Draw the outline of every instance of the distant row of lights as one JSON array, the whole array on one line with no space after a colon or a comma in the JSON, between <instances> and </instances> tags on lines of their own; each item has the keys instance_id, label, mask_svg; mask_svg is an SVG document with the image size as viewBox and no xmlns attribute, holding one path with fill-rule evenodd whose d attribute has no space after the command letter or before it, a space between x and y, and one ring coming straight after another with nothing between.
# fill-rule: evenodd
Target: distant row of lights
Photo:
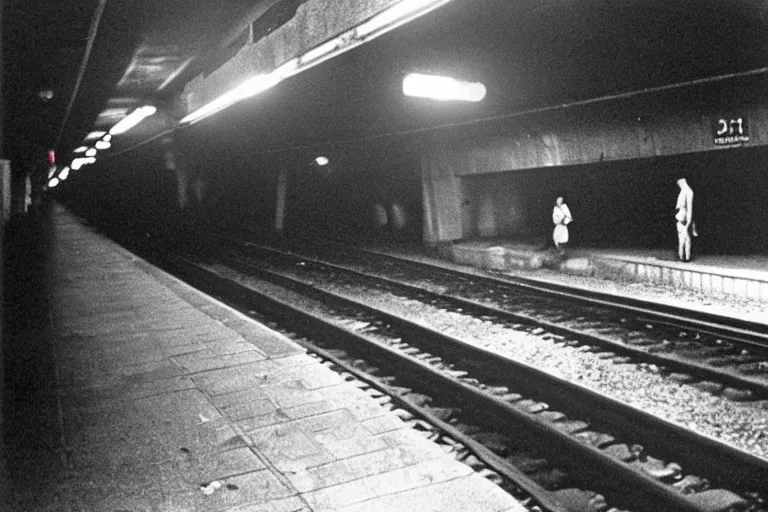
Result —
<instances>
[{"instance_id":1,"label":"distant row of lights","mask_svg":"<svg viewBox=\"0 0 768 512\"><path fill-rule=\"evenodd\" d=\"M66 180L70 170L78 170L84 166L92 164L96 162L96 156L99 150L106 150L111 148L111 141L113 136L122 134L128 131L137 125L146 118L156 113L157 109L155 106L147 105L137 108L110 128L109 132L97 131L89 133L85 138L85 141L95 141L91 147L84 145L72 150L76 154L83 154L84 156L79 156L74 158L68 167L63 168L57 175L49 179L48 186L52 188L57 186L60 182Z\"/></svg>"},{"instance_id":2,"label":"distant row of lights","mask_svg":"<svg viewBox=\"0 0 768 512\"><path fill-rule=\"evenodd\" d=\"M449 2L451 0L403 0L354 28L308 51L299 57L289 60L270 73L253 77L182 118L179 124L192 124L236 103L270 89L285 79L309 67L313 66L376 37ZM426 98L442 101L462 101L479 102L485 97L486 91L484 84L459 80L451 77L414 73L406 76L403 82L403 92L406 96ZM86 137L86 141L97 139L92 147L82 146L74 150L75 153L85 153L84 157L76 157L70 165L73 170L95 162L97 151L111 148L111 136L123 134L157 111L156 107L147 104L134 110L111 128L108 132L93 132ZM68 175L69 167L58 174L48 182L50 187L55 186ZM315 162L321 166L327 164L327 159L325 163Z\"/></svg>"}]
</instances>

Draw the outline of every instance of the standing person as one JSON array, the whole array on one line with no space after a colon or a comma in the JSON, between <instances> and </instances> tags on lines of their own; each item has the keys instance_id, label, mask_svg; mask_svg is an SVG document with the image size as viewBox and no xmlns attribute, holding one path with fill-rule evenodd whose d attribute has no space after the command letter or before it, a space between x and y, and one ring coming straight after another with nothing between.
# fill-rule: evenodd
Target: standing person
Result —
<instances>
[{"instance_id":1,"label":"standing person","mask_svg":"<svg viewBox=\"0 0 768 512\"><path fill-rule=\"evenodd\" d=\"M677 199L675 216L678 239L678 258L680 261L687 262L691 260L691 231L695 228L693 224L693 191L684 177L677 180L680 191Z\"/></svg>"},{"instance_id":2,"label":"standing person","mask_svg":"<svg viewBox=\"0 0 768 512\"><path fill-rule=\"evenodd\" d=\"M569 234L567 225L571 223L573 219L570 211L568 207L564 202L562 197L558 197L553 210L552 219L554 224L553 239L555 246L562 254L565 250L561 246L569 241Z\"/></svg>"}]
</instances>

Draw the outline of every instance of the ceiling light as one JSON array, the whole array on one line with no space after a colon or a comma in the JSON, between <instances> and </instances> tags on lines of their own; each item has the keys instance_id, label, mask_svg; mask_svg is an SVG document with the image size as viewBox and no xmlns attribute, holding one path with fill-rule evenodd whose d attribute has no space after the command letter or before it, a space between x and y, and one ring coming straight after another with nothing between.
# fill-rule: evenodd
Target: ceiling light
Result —
<instances>
[{"instance_id":1,"label":"ceiling light","mask_svg":"<svg viewBox=\"0 0 768 512\"><path fill-rule=\"evenodd\" d=\"M70 165L71 169L75 170L79 170L83 165L91 164L96 162L96 159L93 157L89 157L85 158L76 158L72 161Z\"/></svg>"},{"instance_id":2,"label":"ceiling light","mask_svg":"<svg viewBox=\"0 0 768 512\"><path fill-rule=\"evenodd\" d=\"M413 18L420 16L446 3L451 0L401 0L400 2L389 8L374 16L366 22L356 27L355 31L356 37L361 38L367 37L378 31L384 32L408 21Z\"/></svg>"},{"instance_id":3,"label":"ceiling light","mask_svg":"<svg viewBox=\"0 0 768 512\"><path fill-rule=\"evenodd\" d=\"M299 67L299 58L294 58L287 61L274 70L271 74L281 79L286 78L294 74L298 71Z\"/></svg>"},{"instance_id":4,"label":"ceiling light","mask_svg":"<svg viewBox=\"0 0 768 512\"><path fill-rule=\"evenodd\" d=\"M305 64L331 53L344 43L344 38L340 37L336 37L308 51L300 57L301 64Z\"/></svg>"},{"instance_id":5,"label":"ceiling light","mask_svg":"<svg viewBox=\"0 0 768 512\"><path fill-rule=\"evenodd\" d=\"M327 157L323 156L319 156L315 159L315 163L320 166L324 166L328 164L329 163L329 159Z\"/></svg>"},{"instance_id":6,"label":"ceiling light","mask_svg":"<svg viewBox=\"0 0 768 512\"><path fill-rule=\"evenodd\" d=\"M151 116L157 111L156 107L149 105L143 106L136 109L116 124L109 129L109 134L114 135L123 134L134 127L147 117Z\"/></svg>"},{"instance_id":7,"label":"ceiling light","mask_svg":"<svg viewBox=\"0 0 768 512\"><path fill-rule=\"evenodd\" d=\"M110 148L111 147L111 143L103 140L98 140L100 141L96 141L94 147L98 150L105 150Z\"/></svg>"},{"instance_id":8,"label":"ceiling light","mask_svg":"<svg viewBox=\"0 0 768 512\"><path fill-rule=\"evenodd\" d=\"M223 94L214 100L189 114L180 121L182 124L187 123L191 123L217 112L233 104L249 97L254 96L274 86L281 81L282 78L274 72L266 75L260 75L252 78L241 84L235 88Z\"/></svg>"},{"instance_id":9,"label":"ceiling light","mask_svg":"<svg viewBox=\"0 0 768 512\"><path fill-rule=\"evenodd\" d=\"M107 108L99 114L99 117L116 117L125 116L129 110L126 108Z\"/></svg>"},{"instance_id":10,"label":"ceiling light","mask_svg":"<svg viewBox=\"0 0 768 512\"><path fill-rule=\"evenodd\" d=\"M96 140L100 138L107 133L103 131L94 131L92 132L91 132L87 135L86 136L84 140L88 141L92 140Z\"/></svg>"},{"instance_id":11,"label":"ceiling light","mask_svg":"<svg viewBox=\"0 0 768 512\"><path fill-rule=\"evenodd\" d=\"M268 74L256 76L190 113L180 120L180 124L191 124L222 110L233 104L277 85L280 81L305 69L353 48L398 26L424 14L446 3L451 0L401 0L400 2L374 16L364 23L343 33L336 37L309 50L299 57L289 60Z\"/></svg>"},{"instance_id":12,"label":"ceiling light","mask_svg":"<svg viewBox=\"0 0 768 512\"><path fill-rule=\"evenodd\" d=\"M86 146L81 146L73 150L74 153L83 153L88 150L88 147Z\"/></svg>"},{"instance_id":13,"label":"ceiling light","mask_svg":"<svg viewBox=\"0 0 768 512\"><path fill-rule=\"evenodd\" d=\"M482 100L486 94L486 88L482 83L476 82L468 82L456 79L451 77L413 73L406 76L403 82L403 93L407 96L420 97L442 101L447 101L452 100L478 102Z\"/></svg>"},{"instance_id":14,"label":"ceiling light","mask_svg":"<svg viewBox=\"0 0 768 512\"><path fill-rule=\"evenodd\" d=\"M97 152L98 151L94 148L90 148L85 152L85 156L88 157L92 157L96 156Z\"/></svg>"},{"instance_id":15,"label":"ceiling light","mask_svg":"<svg viewBox=\"0 0 768 512\"><path fill-rule=\"evenodd\" d=\"M56 187L59 183L61 181L57 178L52 178L48 183L49 187L52 188Z\"/></svg>"},{"instance_id":16,"label":"ceiling light","mask_svg":"<svg viewBox=\"0 0 768 512\"><path fill-rule=\"evenodd\" d=\"M103 141L108 142L112 139L112 135L108 133L102 137L102 139Z\"/></svg>"},{"instance_id":17,"label":"ceiling light","mask_svg":"<svg viewBox=\"0 0 768 512\"><path fill-rule=\"evenodd\" d=\"M70 169L69 167L64 167L60 173L59 172L58 178L63 181L63 180L67 179L68 175L69 175Z\"/></svg>"}]
</instances>

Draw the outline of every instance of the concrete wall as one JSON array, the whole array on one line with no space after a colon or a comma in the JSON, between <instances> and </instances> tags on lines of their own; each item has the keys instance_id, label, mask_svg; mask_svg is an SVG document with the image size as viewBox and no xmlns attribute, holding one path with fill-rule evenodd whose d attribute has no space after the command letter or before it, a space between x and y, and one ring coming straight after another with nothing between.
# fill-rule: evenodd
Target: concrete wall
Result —
<instances>
[{"instance_id":1,"label":"concrete wall","mask_svg":"<svg viewBox=\"0 0 768 512\"><path fill-rule=\"evenodd\" d=\"M461 175L481 174L491 172L557 166L563 166L643 158L728 149L713 143L712 120L716 113L699 114L694 111L681 114L673 114L660 118L655 116L647 120L633 118L615 119L595 119L592 115L575 118L560 119L557 126L549 125L545 121L533 120L523 129L514 134L487 138L478 144L467 145L464 149L468 162L457 171ZM768 144L768 107L762 105L745 108L742 112L749 118L750 146Z\"/></svg>"},{"instance_id":2,"label":"concrete wall","mask_svg":"<svg viewBox=\"0 0 768 512\"><path fill-rule=\"evenodd\" d=\"M186 84L182 97L188 113L204 105L248 78L271 71L292 58L296 57L323 42L352 28L397 2L397 0L309 0L299 7L294 17L287 23L259 41L247 44L222 66L207 76L200 75ZM331 17L326 13L335 13Z\"/></svg>"},{"instance_id":3,"label":"concrete wall","mask_svg":"<svg viewBox=\"0 0 768 512\"><path fill-rule=\"evenodd\" d=\"M424 240L433 243L478 236L511 236L530 233L533 229L526 212L531 210L530 198L509 175L533 169L549 169L591 166L602 169L614 163L633 161L652 161L670 156L733 151L733 146L717 146L713 140L713 121L730 110L721 106L709 109L680 107L689 101L679 93L673 98L659 96L652 111L633 105L617 105L613 102L511 119L503 126L499 125L469 139L456 136L435 137L424 152L422 166L425 207ZM730 109L748 120L749 140L744 147L768 147L768 101L763 100ZM638 109L651 114L638 115Z\"/></svg>"},{"instance_id":4,"label":"concrete wall","mask_svg":"<svg viewBox=\"0 0 768 512\"><path fill-rule=\"evenodd\" d=\"M643 158L728 149L714 144L711 124L718 113L712 112L701 114L694 112L651 117L647 119L632 117L595 119L602 112L594 111L589 115L558 119L558 125L547 124L546 120L532 119L518 133L502 136L490 137L480 142L466 145L464 149L467 161L458 171L459 176L502 171L555 166L564 166ZM749 119L750 139L749 146L768 145L768 105L746 107L740 111Z\"/></svg>"}]
</instances>

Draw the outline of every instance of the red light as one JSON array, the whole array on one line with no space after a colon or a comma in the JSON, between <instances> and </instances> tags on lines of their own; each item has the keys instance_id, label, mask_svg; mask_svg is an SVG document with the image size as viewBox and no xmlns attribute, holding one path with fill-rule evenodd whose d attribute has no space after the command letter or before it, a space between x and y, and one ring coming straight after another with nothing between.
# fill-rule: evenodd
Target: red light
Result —
<instances>
[{"instance_id":1,"label":"red light","mask_svg":"<svg viewBox=\"0 0 768 512\"><path fill-rule=\"evenodd\" d=\"M48 159L49 163L54 164L55 162L55 151L53 150L49 150L48 153Z\"/></svg>"}]
</instances>

